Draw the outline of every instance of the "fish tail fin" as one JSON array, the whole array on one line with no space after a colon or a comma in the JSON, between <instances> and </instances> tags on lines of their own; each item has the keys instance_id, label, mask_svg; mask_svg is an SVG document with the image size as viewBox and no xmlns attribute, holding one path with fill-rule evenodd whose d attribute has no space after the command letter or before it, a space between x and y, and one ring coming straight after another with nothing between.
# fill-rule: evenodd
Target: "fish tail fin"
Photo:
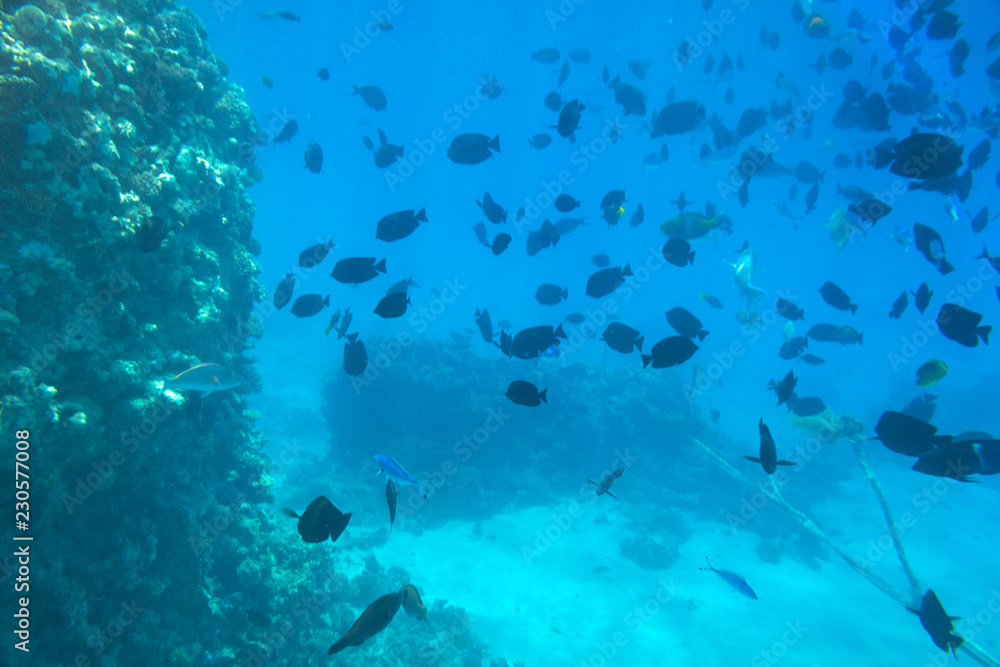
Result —
<instances>
[{"instance_id":1,"label":"fish tail fin","mask_svg":"<svg viewBox=\"0 0 1000 667\"><path fill-rule=\"evenodd\" d=\"M641 337L636 338L634 342L635 345L637 349L641 352L642 350L642 346L644 341L644 337L640 336Z\"/></svg>"},{"instance_id":2,"label":"fish tail fin","mask_svg":"<svg viewBox=\"0 0 1000 667\"><path fill-rule=\"evenodd\" d=\"M329 296L328 294L324 299L322 303L323 307L329 307L330 303Z\"/></svg>"},{"instance_id":3,"label":"fish tail fin","mask_svg":"<svg viewBox=\"0 0 1000 667\"><path fill-rule=\"evenodd\" d=\"M984 344L988 344L989 340L988 339L992 328L991 324L986 326L980 327L977 329L977 333L983 341Z\"/></svg>"},{"instance_id":4,"label":"fish tail fin","mask_svg":"<svg viewBox=\"0 0 1000 667\"><path fill-rule=\"evenodd\" d=\"M748 456L744 456L745 459L756 463L761 463L760 459L758 457Z\"/></svg>"},{"instance_id":5,"label":"fish tail fin","mask_svg":"<svg viewBox=\"0 0 1000 667\"><path fill-rule=\"evenodd\" d=\"M355 85L352 85L353 90L351 94L354 95L360 94L361 92L360 88Z\"/></svg>"},{"instance_id":6,"label":"fish tail fin","mask_svg":"<svg viewBox=\"0 0 1000 667\"><path fill-rule=\"evenodd\" d=\"M852 314L856 314L856 313L858 306L855 304L850 304L849 307Z\"/></svg>"},{"instance_id":7,"label":"fish tail fin","mask_svg":"<svg viewBox=\"0 0 1000 667\"><path fill-rule=\"evenodd\" d=\"M625 276L632 276L633 274L629 264L628 263L623 267L622 271L622 275Z\"/></svg>"},{"instance_id":8,"label":"fish tail fin","mask_svg":"<svg viewBox=\"0 0 1000 667\"><path fill-rule=\"evenodd\" d=\"M984 244L984 249L982 254L976 257L976 259L981 259L985 258L988 259L989 257L988 249L985 243Z\"/></svg>"},{"instance_id":9,"label":"fish tail fin","mask_svg":"<svg viewBox=\"0 0 1000 667\"><path fill-rule=\"evenodd\" d=\"M567 337L562 327L562 323L560 323L555 330L553 335L558 338L563 338L563 339L567 338Z\"/></svg>"},{"instance_id":10,"label":"fish tail fin","mask_svg":"<svg viewBox=\"0 0 1000 667\"><path fill-rule=\"evenodd\" d=\"M859 345L863 345L863 333L862 333L860 334L859 335Z\"/></svg>"},{"instance_id":11,"label":"fish tail fin","mask_svg":"<svg viewBox=\"0 0 1000 667\"><path fill-rule=\"evenodd\" d=\"M607 87L612 89L616 88L620 86L620 75L616 75L609 83L608 81Z\"/></svg>"},{"instance_id":12,"label":"fish tail fin","mask_svg":"<svg viewBox=\"0 0 1000 667\"><path fill-rule=\"evenodd\" d=\"M544 403L548 404L547 403L547 399L546 397L547 389L543 389L545 390L540 391L538 395L540 400Z\"/></svg>"},{"instance_id":13,"label":"fish tail fin","mask_svg":"<svg viewBox=\"0 0 1000 667\"><path fill-rule=\"evenodd\" d=\"M499 134L490 140L487 147L496 152L501 152L499 141Z\"/></svg>"},{"instance_id":14,"label":"fish tail fin","mask_svg":"<svg viewBox=\"0 0 1000 667\"><path fill-rule=\"evenodd\" d=\"M688 259L688 264L693 265L695 255L695 251L693 251L689 254Z\"/></svg>"},{"instance_id":15,"label":"fish tail fin","mask_svg":"<svg viewBox=\"0 0 1000 667\"><path fill-rule=\"evenodd\" d=\"M282 508L282 512L287 516L291 518L300 518L300 515L293 510L289 508Z\"/></svg>"},{"instance_id":16,"label":"fish tail fin","mask_svg":"<svg viewBox=\"0 0 1000 667\"><path fill-rule=\"evenodd\" d=\"M895 159L895 152L884 148L877 147L874 149L875 153L875 169L880 169L885 167Z\"/></svg>"},{"instance_id":17,"label":"fish tail fin","mask_svg":"<svg viewBox=\"0 0 1000 667\"><path fill-rule=\"evenodd\" d=\"M384 258L372 267L377 271L383 273L387 273L386 268L386 259Z\"/></svg>"},{"instance_id":18,"label":"fish tail fin","mask_svg":"<svg viewBox=\"0 0 1000 667\"><path fill-rule=\"evenodd\" d=\"M939 271L942 275L946 275L954 271L954 267L945 259L943 257L939 266Z\"/></svg>"},{"instance_id":19,"label":"fish tail fin","mask_svg":"<svg viewBox=\"0 0 1000 667\"><path fill-rule=\"evenodd\" d=\"M641 355L644 370L648 365L652 361L653 357L649 355Z\"/></svg>"},{"instance_id":20,"label":"fish tail fin","mask_svg":"<svg viewBox=\"0 0 1000 667\"><path fill-rule=\"evenodd\" d=\"M701 343L704 339L710 332L703 330L699 330L697 333L698 338Z\"/></svg>"},{"instance_id":21,"label":"fish tail fin","mask_svg":"<svg viewBox=\"0 0 1000 667\"><path fill-rule=\"evenodd\" d=\"M564 300L568 299L568 288L564 288L561 293L561 298Z\"/></svg>"},{"instance_id":22,"label":"fish tail fin","mask_svg":"<svg viewBox=\"0 0 1000 667\"><path fill-rule=\"evenodd\" d=\"M790 466L795 465L798 463L792 461L782 460L777 460L777 465L786 466Z\"/></svg>"},{"instance_id":23,"label":"fish tail fin","mask_svg":"<svg viewBox=\"0 0 1000 667\"><path fill-rule=\"evenodd\" d=\"M605 494L617 500L619 500L616 496L609 491L606 491Z\"/></svg>"},{"instance_id":24,"label":"fish tail fin","mask_svg":"<svg viewBox=\"0 0 1000 667\"><path fill-rule=\"evenodd\" d=\"M429 222L427 217L425 208L421 208L419 212L416 214L415 219L424 222Z\"/></svg>"},{"instance_id":25,"label":"fish tail fin","mask_svg":"<svg viewBox=\"0 0 1000 667\"><path fill-rule=\"evenodd\" d=\"M356 331L355 333L347 335L347 338L350 344L354 344L357 339L359 334Z\"/></svg>"}]
</instances>

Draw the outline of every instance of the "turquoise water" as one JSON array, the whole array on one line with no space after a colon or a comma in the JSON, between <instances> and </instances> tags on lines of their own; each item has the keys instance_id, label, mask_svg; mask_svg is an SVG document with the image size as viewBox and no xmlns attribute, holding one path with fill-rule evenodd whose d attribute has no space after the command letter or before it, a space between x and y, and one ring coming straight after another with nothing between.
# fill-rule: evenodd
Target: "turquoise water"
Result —
<instances>
[{"instance_id":1,"label":"turquoise water","mask_svg":"<svg viewBox=\"0 0 1000 667\"><path fill-rule=\"evenodd\" d=\"M942 334L935 319L946 301L983 315L982 326L1000 323L998 264L978 255L1000 251L997 222L972 228L984 206L999 212L1000 162L992 155L972 170L973 188L963 196L909 189L912 179L874 166L874 147L918 131L944 134L970 153L1000 127L998 83L986 70L1000 55L990 44L1000 17L997 3L970 0L893 6L814 1L797 21L788 2L598 3L592 0L488 5L399 1L333 5L189 2L260 126L240 138L261 178L249 188L260 272L229 315L257 331L244 351L199 328L188 302L213 291L214 273L190 275L213 249L219 266L247 266L180 225L137 274L151 311L187 313L190 326L148 313L103 331L110 343L90 365L124 359L142 322L156 322L171 344L131 352L147 389L199 362L258 371L245 387L170 402L169 427L109 481L75 518L64 496L136 419L87 437L60 430L60 442L92 448L70 464L52 452L44 488L62 502L45 529L92 543L79 559L44 556L42 572L53 574L35 631L45 647L18 664L70 664L81 655L92 664L588 665L944 665L956 659L934 644L911 611L932 588L967 642L958 653L964 664L998 664L1000 600L998 478L979 474L974 485L912 471L915 460L871 440L879 416L932 392L937 433L1000 432L994 410L998 359L988 343L968 348ZM844 127L835 119L849 81L873 95L919 79L929 92L915 114L893 102L887 132ZM372 602L407 583L419 588L428 619L398 612L383 632L328 659L326 651ZM695 261L681 268L664 261L662 224L677 215L681 193L699 216L709 203L730 221L691 243ZM677 335L663 314L680 306L696 316L708 332L691 358L671 368L644 367L656 341ZM539 358L509 358L476 328L478 309L490 310L494 335L560 323L566 336ZM282 507L302 511L319 494L353 517L340 540L305 545ZM804 161L821 171L814 211L805 210L813 179L793 173L751 176L744 204L733 165L754 145L791 173ZM781 344L820 323L854 327L864 343L807 342L822 365L778 357ZM19 320L44 322L68 311L43 285L9 280ZM704 104L705 116L692 131L651 139L655 116L671 100ZM326 327L335 311L349 308L369 361L364 374L344 372L344 341ZM330 296L327 308L302 319L273 307L273 291L289 271L296 275L295 295ZM699 159L719 123L734 133L745 109L764 108L765 120L719 159ZM468 132L499 138L500 150L478 165L456 164L446 154L453 139ZM401 487L392 533L377 454L390 455L421 484ZM386 273L354 287L329 278L336 262L349 257L385 258ZM585 292L598 253L633 273L619 289L595 299ZM937 230L953 272L945 273L904 242L917 222ZM767 389L793 370L798 396L822 398L820 415L796 416ZM381 217L425 208L428 221L392 244L374 238ZM847 212L846 185L863 188L892 211L872 226ZM585 106L572 142L554 129L560 115L542 103L552 90ZM527 254L528 233L568 216L585 222L533 256ZM625 323L643 335L642 353L612 351L600 338L611 322ZM401 318L385 319L372 312L391 285L409 277L409 306ZM772 477L744 458L760 452L759 419L770 427L782 465ZM642 90L647 113L626 115L602 73ZM122 602L138 599L142 610L120 639L103 637ZM733 273L752 248L759 301L747 303ZM378 169L363 138L378 144L380 130L404 152L392 165ZM928 38L931 11L956 13L964 23L953 38ZM545 402L528 408L504 396L515 379L546 391ZM314 272L300 269L299 253L330 238L336 245ZM475 239L477 222L513 240L497 257ZM818 291L829 280L849 294L857 312L834 309ZM626 193L617 225L605 222L601 198L619 188ZM486 191L509 213L505 224L488 223L479 205ZM936 385L917 386L917 369L935 359L948 367ZM385 92L387 108L374 112L351 87L372 85ZM534 295L543 282L568 289L565 302L543 306ZM963 73L954 77L948 56L960 38L972 45ZM311 174L302 157L312 141L323 149L322 171ZM912 293L925 281L934 294L925 313L917 312ZM853 58L843 69L815 66L838 48ZM5 378L30 361L3 346ZM914 33L899 51L887 39L892 25ZM580 200L580 208L563 214L552 205L559 193ZM804 311L791 325L775 302L780 296ZM64 382L49 365L30 386ZM708 567L743 576L754 597ZM299 128L288 143L271 141L291 119ZM665 144L670 157L656 169L643 162ZM135 393L103 390L108 403L126 404ZM852 234L840 248L831 236L846 219ZM909 304L897 320L887 315L904 290ZM55 304L37 311L24 305L27 293ZM595 485L622 468L607 497ZM723 56L743 64L720 79ZM559 51L553 63L532 57L546 47ZM212 548L183 548L195 532ZM539 132L553 139L544 149L528 145ZM864 26L850 28L852 8L862 13ZM641 203L645 221L629 224Z\"/></svg>"}]
</instances>

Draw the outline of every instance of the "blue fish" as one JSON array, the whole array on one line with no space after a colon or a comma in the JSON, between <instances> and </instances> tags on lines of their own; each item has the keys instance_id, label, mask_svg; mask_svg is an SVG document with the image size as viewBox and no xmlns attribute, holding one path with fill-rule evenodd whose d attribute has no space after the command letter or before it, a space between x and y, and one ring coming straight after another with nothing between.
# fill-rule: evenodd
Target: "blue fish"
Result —
<instances>
[{"instance_id":1,"label":"blue fish","mask_svg":"<svg viewBox=\"0 0 1000 667\"><path fill-rule=\"evenodd\" d=\"M421 495L426 499L428 495L424 494L420 483L410 475L393 459L390 456L381 454L374 457L381 471L385 473L388 479L392 480L401 485L409 485L416 486Z\"/></svg>"},{"instance_id":2,"label":"blue fish","mask_svg":"<svg viewBox=\"0 0 1000 667\"><path fill-rule=\"evenodd\" d=\"M756 594L753 590L747 583L745 579L742 575L726 570L717 569L711 566L710 562L706 555L706 560L708 564L708 568L698 568L703 571L710 570L714 572L727 583L732 587L747 597L756 600L758 599Z\"/></svg>"}]
</instances>

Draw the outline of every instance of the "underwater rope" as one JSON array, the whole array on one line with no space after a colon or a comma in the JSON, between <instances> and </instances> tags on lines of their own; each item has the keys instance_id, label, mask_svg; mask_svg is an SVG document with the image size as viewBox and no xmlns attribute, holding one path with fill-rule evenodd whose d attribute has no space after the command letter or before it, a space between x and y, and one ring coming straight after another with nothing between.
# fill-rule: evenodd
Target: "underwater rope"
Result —
<instances>
[{"instance_id":1,"label":"underwater rope","mask_svg":"<svg viewBox=\"0 0 1000 667\"><path fill-rule=\"evenodd\" d=\"M754 484L751 480L716 452L696 438L690 439L717 462L721 468L734 478L752 488L758 489L794 517L807 529L827 545L864 578L908 609L910 601L905 594L897 590L884 579L858 566L850 555L840 548L806 515L789 504L782 496L773 479L769 477L771 488L767 489ZM902 547L901 539L892 527L892 515L887 501L873 473L867 465L858 444L852 441L866 475L876 490L885 513L896 548L905 573L912 586L919 590L919 584L909 565ZM1000 667L1000 662L991 656L982 648L970 640L964 640L959 649L965 651L973 660L986 667Z\"/></svg>"}]
</instances>

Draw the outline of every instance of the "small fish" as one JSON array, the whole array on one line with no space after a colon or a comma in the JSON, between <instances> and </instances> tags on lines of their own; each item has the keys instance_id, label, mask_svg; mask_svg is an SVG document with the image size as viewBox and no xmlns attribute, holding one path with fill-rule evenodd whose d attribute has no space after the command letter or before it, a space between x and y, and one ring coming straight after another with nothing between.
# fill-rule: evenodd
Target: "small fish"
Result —
<instances>
[{"instance_id":1,"label":"small fish","mask_svg":"<svg viewBox=\"0 0 1000 667\"><path fill-rule=\"evenodd\" d=\"M301 22L301 17L287 10L280 10L275 14L279 17L286 20L296 22Z\"/></svg>"},{"instance_id":2,"label":"small fish","mask_svg":"<svg viewBox=\"0 0 1000 667\"><path fill-rule=\"evenodd\" d=\"M769 384L768 389L776 391L779 406L793 395L795 387L797 383L797 379L794 375L793 371L789 371L780 383L775 383L772 379Z\"/></svg>"},{"instance_id":3,"label":"small fish","mask_svg":"<svg viewBox=\"0 0 1000 667\"><path fill-rule=\"evenodd\" d=\"M389 455L379 454L374 457L381 471L385 473L388 479L404 486L409 485L416 486L419 492L426 499L427 495L423 493L421 483L416 480L411 476L393 459Z\"/></svg>"},{"instance_id":4,"label":"small fish","mask_svg":"<svg viewBox=\"0 0 1000 667\"><path fill-rule=\"evenodd\" d=\"M397 493L392 479L387 479L385 494L390 517L390 535L393 526L396 513L397 499Z\"/></svg>"},{"instance_id":5,"label":"small fish","mask_svg":"<svg viewBox=\"0 0 1000 667\"><path fill-rule=\"evenodd\" d=\"M916 384L919 386L931 386L946 376L948 372L947 364L939 359L932 359L919 367L916 372Z\"/></svg>"},{"instance_id":6,"label":"small fish","mask_svg":"<svg viewBox=\"0 0 1000 667\"><path fill-rule=\"evenodd\" d=\"M717 309L723 309L724 306L719 298L711 295L707 295L705 292L701 292L698 298L703 300L711 307Z\"/></svg>"},{"instance_id":7,"label":"small fish","mask_svg":"<svg viewBox=\"0 0 1000 667\"><path fill-rule=\"evenodd\" d=\"M283 508L283 512L289 517L298 519L297 529L305 542L310 543L319 543L329 540L336 542L346 528L351 518L351 513L341 513L326 496L320 495L310 503L305 512L301 515L288 508Z\"/></svg>"},{"instance_id":8,"label":"small fish","mask_svg":"<svg viewBox=\"0 0 1000 667\"><path fill-rule=\"evenodd\" d=\"M609 491L610 488L617 479L624 473L625 469L620 467L619 469L615 469L603 478L600 483L594 481L590 479L586 480L597 487L596 493L598 496L606 494L617 500L617 497Z\"/></svg>"},{"instance_id":9,"label":"small fish","mask_svg":"<svg viewBox=\"0 0 1000 667\"><path fill-rule=\"evenodd\" d=\"M261 81L264 86L269 89L273 89L273 83L272 79L268 76L265 75L261 77Z\"/></svg>"},{"instance_id":10,"label":"small fish","mask_svg":"<svg viewBox=\"0 0 1000 667\"><path fill-rule=\"evenodd\" d=\"M754 600L758 599L756 594L746 581L742 575L726 570L722 570L714 568L706 555L706 560L708 564L708 568L698 568L702 571L713 571L728 584L745 596Z\"/></svg>"},{"instance_id":11,"label":"small fish","mask_svg":"<svg viewBox=\"0 0 1000 667\"><path fill-rule=\"evenodd\" d=\"M956 649L962 645L965 640L952 632L954 628L952 622L960 619L948 615L935 593L932 589L928 589L923 596L919 610L908 609L919 616L921 624L931 637L937 647L946 652L950 649L957 660Z\"/></svg>"},{"instance_id":12,"label":"small fish","mask_svg":"<svg viewBox=\"0 0 1000 667\"><path fill-rule=\"evenodd\" d=\"M889 319L899 319L907 307L908 305L908 297L906 291L904 290L894 303L889 314Z\"/></svg>"},{"instance_id":13,"label":"small fish","mask_svg":"<svg viewBox=\"0 0 1000 667\"><path fill-rule=\"evenodd\" d=\"M649 153L643 158L642 167L642 171L653 170L660 168L668 161L669 155L669 151L667 145L663 141L659 153Z\"/></svg>"},{"instance_id":14,"label":"small fish","mask_svg":"<svg viewBox=\"0 0 1000 667\"><path fill-rule=\"evenodd\" d=\"M328 655L333 655L350 646L359 646L372 637L376 635L387 627L401 606L403 596L397 592L379 598L367 607L348 632L328 649Z\"/></svg>"},{"instance_id":15,"label":"small fish","mask_svg":"<svg viewBox=\"0 0 1000 667\"><path fill-rule=\"evenodd\" d=\"M235 388L244 384L245 380L226 367L213 363L205 363L197 365L178 374L164 383L164 390L169 390L174 392L187 391L199 391L202 398L215 391L221 391Z\"/></svg>"},{"instance_id":16,"label":"small fish","mask_svg":"<svg viewBox=\"0 0 1000 667\"><path fill-rule=\"evenodd\" d=\"M528 407L535 407L547 402L546 394L548 389L539 390L535 385L529 382L521 380L516 380L511 382L505 394L507 398L516 404Z\"/></svg>"},{"instance_id":17,"label":"small fish","mask_svg":"<svg viewBox=\"0 0 1000 667\"><path fill-rule=\"evenodd\" d=\"M341 317L341 312L338 308L333 314L327 328L325 330L325 336L328 337L331 330L334 330Z\"/></svg>"},{"instance_id":18,"label":"small fish","mask_svg":"<svg viewBox=\"0 0 1000 667\"><path fill-rule=\"evenodd\" d=\"M811 354L807 354L800 356L800 360L810 365L817 366L825 364L825 360L815 355Z\"/></svg>"},{"instance_id":19,"label":"small fish","mask_svg":"<svg viewBox=\"0 0 1000 667\"><path fill-rule=\"evenodd\" d=\"M779 460L777 456L775 443L767 426L761 418L758 425L760 438L760 446L759 457L744 456L745 459L761 464L765 472L769 475L773 475L778 465L787 466L796 465L795 461Z\"/></svg>"},{"instance_id":20,"label":"small fish","mask_svg":"<svg viewBox=\"0 0 1000 667\"><path fill-rule=\"evenodd\" d=\"M427 621L427 610L422 601L418 591L412 584L407 584L401 587L400 592L402 606L405 612L412 617L422 620Z\"/></svg>"}]
</instances>

